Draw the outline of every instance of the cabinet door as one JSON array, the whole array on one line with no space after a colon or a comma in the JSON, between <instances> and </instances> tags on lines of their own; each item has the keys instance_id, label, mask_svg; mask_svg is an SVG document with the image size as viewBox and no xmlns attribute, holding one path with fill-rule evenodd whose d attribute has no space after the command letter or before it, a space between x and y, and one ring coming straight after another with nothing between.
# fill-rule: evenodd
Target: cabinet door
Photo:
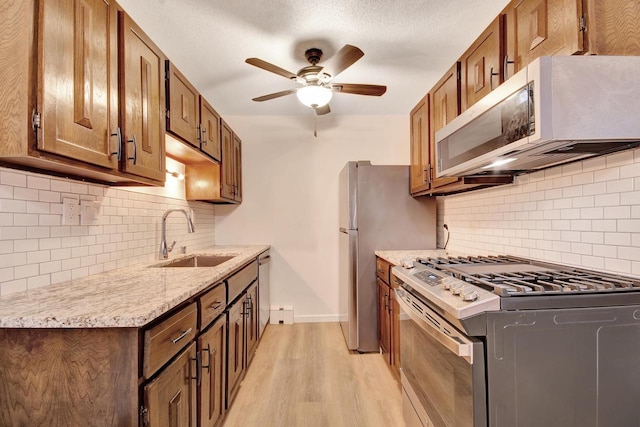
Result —
<instances>
[{"instance_id":1,"label":"cabinet door","mask_svg":"<svg viewBox=\"0 0 640 427\"><path fill-rule=\"evenodd\" d=\"M569 55L583 51L583 33L580 28L580 18L582 14L582 0L523 0L515 3L514 23L516 40L515 47L516 51L517 69L523 68L535 58L545 55Z\"/></svg>"},{"instance_id":2,"label":"cabinet door","mask_svg":"<svg viewBox=\"0 0 640 427\"><path fill-rule=\"evenodd\" d=\"M429 118L430 140L430 164L435 166L437 161L436 154L436 146L435 133L460 114L460 97L461 89L460 70L461 64L458 61L433 88L429 94L431 105ZM437 178L435 175L436 169L434 166L431 171L431 187L434 188L454 182L459 179L454 177L446 178Z\"/></svg>"},{"instance_id":3,"label":"cabinet door","mask_svg":"<svg viewBox=\"0 0 640 427\"><path fill-rule=\"evenodd\" d=\"M210 104L200 95L200 128L201 150L216 160L221 160L221 142L220 121L220 117Z\"/></svg>"},{"instance_id":4,"label":"cabinet door","mask_svg":"<svg viewBox=\"0 0 640 427\"><path fill-rule=\"evenodd\" d=\"M226 347L226 315L223 315L205 332L198 338L198 344L201 363L201 377L202 379L199 391L199 399L200 427L214 427L221 422L225 411L225 395L224 391L225 384L224 379L226 371L225 361Z\"/></svg>"},{"instance_id":5,"label":"cabinet door","mask_svg":"<svg viewBox=\"0 0 640 427\"><path fill-rule=\"evenodd\" d=\"M165 114L164 55L124 12L120 12L121 46L120 50L121 58L120 65L122 138L123 150L122 167L125 172L163 182L166 174L165 163Z\"/></svg>"},{"instance_id":6,"label":"cabinet door","mask_svg":"<svg viewBox=\"0 0 640 427\"><path fill-rule=\"evenodd\" d=\"M258 340L258 283L256 282L247 290L246 309L247 316L246 321L246 341L247 353L246 364L249 365L254 355Z\"/></svg>"},{"instance_id":7,"label":"cabinet door","mask_svg":"<svg viewBox=\"0 0 640 427\"><path fill-rule=\"evenodd\" d=\"M197 369L196 356L196 344L192 343L178 358L169 365L152 381L144 387L144 397L149 419L148 427L196 427L196 382L195 378Z\"/></svg>"},{"instance_id":8,"label":"cabinet door","mask_svg":"<svg viewBox=\"0 0 640 427\"><path fill-rule=\"evenodd\" d=\"M391 363L390 354L391 343L390 338L390 324L389 299L390 289L388 285L378 278L377 277L378 297L378 313L379 335L379 346L390 364Z\"/></svg>"},{"instance_id":9,"label":"cabinet door","mask_svg":"<svg viewBox=\"0 0 640 427\"><path fill-rule=\"evenodd\" d=\"M38 102L42 109L41 126L42 132L38 132L37 149L111 169L118 169L117 156L111 153L117 151L118 140L110 134L116 134L118 124L117 25L117 12L114 2L101 0L87 0L72 2L39 1Z\"/></svg>"},{"instance_id":10,"label":"cabinet door","mask_svg":"<svg viewBox=\"0 0 640 427\"><path fill-rule=\"evenodd\" d=\"M234 199L235 191L234 160L234 144L233 133L226 123L223 120L221 128L221 135L222 153L220 178L221 192L221 197L232 200Z\"/></svg>"},{"instance_id":11,"label":"cabinet door","mask_svg":"<svg viewBox=\"0 0 640 427\"><path fill-rule=\"evenodd\" d=\"M241 141L234 133L233 138L233 148L234 152L233 161L234 169L233 173L234 177L234 200L238 202L242 202L242 166Z\"/></svg>"},{"instance_id":12,"label":"cabinet door","mask_svg":"<svg viewBox=\"0 0 640 427\"><path fill-rule=\"evenodd\" d=\"M178 136L191 145L199 148L198 133L198 128L200 116L199 94L195 88L174 65L170 61L166 61L167 95L167 104L166 125L168 131Z\"/></svg>"},{"instance_id":13,"label":"cabinet door","mask_svg":"<svg viewBox=\"0 0 640 427\"><path fill-rule=\"evenodd\" d=\"M584 48L589 54L610 55L640 55L640 16L640 2L636 0L587 0L584 4L586 5L587 17L586 29L587 37Z\"/></svg>"},{"instance_id":14,"label":"cabinet door","mask_svg":"<svg viewBox=\"0 0 640 427\"><path fill-rule=\"evenodd\" d=\"M463 112L498 86L502 81L502 61L504 57L503 34L503 18L499 15L470 47L461 59L462 67L462 88L461 107Z\"/></svg>"},{"instance_id":15,"label":"cabinet door","mask_svg":"<svg viewBox=\"0 0 640 427\"><path fill-rule=\"evenodd\" d=\"M227 366L226 408L228 409L233 398L236 394L245 363L244 355L245 355L244 335L245 309L245 298L241 297L234 304L229 307L228 315Z\"/></svg>"},{"instance_id":16,"label":"cabinet door","mask_svg":"<svg viewBox=\"0 0 640 427\"><path fill-rule=\"evenodd\" d=\"M414 108L411 112L410 119L411 126L410 133L410 153L411 157L410 174L410 191L413 196L429 189L429 110L429 99L427 94Z\"/></svg>"}]
</instances>

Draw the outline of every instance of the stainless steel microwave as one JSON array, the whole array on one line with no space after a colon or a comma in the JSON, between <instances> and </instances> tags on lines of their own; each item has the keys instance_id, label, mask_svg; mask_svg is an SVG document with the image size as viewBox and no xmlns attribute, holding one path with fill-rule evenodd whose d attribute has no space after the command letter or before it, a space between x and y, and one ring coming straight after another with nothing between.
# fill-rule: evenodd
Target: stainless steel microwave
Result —
<instances>
[{"instance_id":1,"label":"stainless steel microwave","mask_svg":"<svg viewBox=\"0 0 640 427\"><path fill-rule=\"evenodd\" d=\"M546 56L535 60L436 133L436 175L440 177L530 171L592 156L633 147L640 144L640 56Z\"/></svg>"}]
</instances>

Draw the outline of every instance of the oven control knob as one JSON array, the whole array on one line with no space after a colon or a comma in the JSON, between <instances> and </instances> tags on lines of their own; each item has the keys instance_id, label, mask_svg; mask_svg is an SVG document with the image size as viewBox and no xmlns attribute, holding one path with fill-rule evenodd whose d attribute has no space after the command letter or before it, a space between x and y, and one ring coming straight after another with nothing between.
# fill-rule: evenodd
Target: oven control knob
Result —
<instances>
[{"instance_id":1,"label":"oven control knob","mask_svg":"<svg viewBox=\"0 0 640 427\"><path fill-rule=\"evenodd\" d=\"M446 280L443 280L441 285L443 289L448 290L452 289L451 288L451 282Z\"/></svg>"},{"instance_id":2,"label":"oven control knob","mask_svg":"<svg viewBox=\"0 0 640 427\"><path fill-rule=\"evenodd\" d=\"M452 294L457 295L458 295L461 293L464 286L464 284L454 284L456 285L452 285L450 291L451 289Z\"/></svg>"},{"instance_id":3,"label":"oven control knob","mask_svg":"<svg viewBox=\"0 0 640 427\"><path fill-rule=\"evenodd\" d=\"M461 297L463 301L474 301L478 299L478 294L475 290L471 289L464 289L460 294Z\"/></svg>"}]
</instances>

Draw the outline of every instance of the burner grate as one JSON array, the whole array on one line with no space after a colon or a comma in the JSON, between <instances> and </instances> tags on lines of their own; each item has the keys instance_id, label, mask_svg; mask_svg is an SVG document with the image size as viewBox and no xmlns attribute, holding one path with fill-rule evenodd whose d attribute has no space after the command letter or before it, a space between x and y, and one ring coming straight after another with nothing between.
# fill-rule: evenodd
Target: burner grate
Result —
<instances>
[{"instance_id":1,"label":"burner grate","mask_svg":"<svg viewBox=\"0 0 640 427\"><path fill-rule=\"evenodd\" d=\"M476 256L478 257L433 258L417 259L422 263L431 268L469 283L486 289L502 296L523 295L546 295L580 293L604 293L634 291L640 290L640 280L611 274L547 263L509 256Z\"/></svg>"}]
</instances>

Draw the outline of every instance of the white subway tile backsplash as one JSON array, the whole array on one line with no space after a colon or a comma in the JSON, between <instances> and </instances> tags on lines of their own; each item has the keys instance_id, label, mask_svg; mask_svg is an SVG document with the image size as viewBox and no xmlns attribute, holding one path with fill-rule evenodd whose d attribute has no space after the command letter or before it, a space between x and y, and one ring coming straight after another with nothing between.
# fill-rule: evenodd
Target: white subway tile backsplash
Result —
<instances>
[{"instance_id":1,"label":"white subway tile backsplash","mask_svg":"<svg viewBox=\"0 0 640 427\"><path fill-rule=\"evenodd\" d=\"M607 189L607 193L617 193L615 192L622 193L632 191L634 190L634 183L632 178L627 178L623 179L609 181L606 183Z\"/></svg>"},{"instance_id":2,"label":"white subway tile backsplash","mask_svg":"<svg viewBox=\"0 0 640 427\"><path fill-rule=\"evenodd\" d=\"M606 219L631 218L631 206L610 206L604 208L604 218ZM620 229L619 225L617 229ZM624 231L623 229L619 231Z\"/></svg>"},{"instance_id":3,"label":"white subway tile backsplash","mask_svg":"<svg viewBox=\"0 0 640 427\"><path fill-rule=\"evenodd\" d=\"M633 150L627 150L611 154L605 157L607 167L612 167L628 165L634 162L633 155Z\"/></svg>"},{"instance_id":4,"label":"white subway tile backsplash","mask_svg":"<svg viewBox=\"0 0 640 427\"><path fill-rule=\"evenodd\" d=\"M618 219L617 230L621 232L640 233L640 219ZM625 217L620 217L623 218Z\"/></svg>"},{"instance_id":5,"label":"white subway tile backsplash","mask_svg":"<svg viewBox=\"0 0 640 427\"><path fill-rule=\"evenodd\" d=\"M631 261L614 258L605 258L605 269L618 272L625 274L631 274Z\"/></svg>"},{"instance_id":6,"label":"white subway tile backsplash","mask_svg":"<svg viewBox=\"0 0 640 427\"><path fill-rule=\"evenodd\" d=\"M15 187L26 187L27 183L26 174L18 172L7 170L2 170L0 173L0 183L4 185L9 185Z\"/></svg>"},{"instance_id":7,"label":"white subway tile backsplash","mask_svg":"<svg viewBox=\"0 0 640 427\"><path fill-rule=\"evenodd\" d=\"M188 235L185 220L178 215L168 217L168 235L180 245L186 245L190 251L206 248L214 245L214 205L199 202L195 203L168 197L140 193L127 189L87 183L0 168L0 255L0 295L11 293L94 274L120 267L158 259L161 217L166 210L174 208L194 209L196 213L196 232ZM61 225L62 206L61 201L62 195L78 200L96 200L99 204L98 225L84 226Z\"/></svg>"},{"instance_id":8,"label":"white subway tile backsplash","mask_svg":"<svg viewBox=\"0 0 640 427\"><path fill-rule=\"evenodd\" d=\"M640 269L640 164L640 148L633 153L628 151L591 159L516 177L515 184L438 198L438 224L447 223L454 232L447 247L454 251L488 254L504 253L523 256L626 274L638 274ZM438 233L438 244L443 245L444 233Z\"/></svg>"},{"instance_id":9,"label":"white subway tile backsplash","mask_svg":"<svg viewBox=\"0 0 640 427\"><path fill-rule=\"evenodd\" d=\"M622 193L620 196L620 202L622 205L626 205L639 206L640 204L640 187L637 191Z\"/></svg>"}]
</instances>

